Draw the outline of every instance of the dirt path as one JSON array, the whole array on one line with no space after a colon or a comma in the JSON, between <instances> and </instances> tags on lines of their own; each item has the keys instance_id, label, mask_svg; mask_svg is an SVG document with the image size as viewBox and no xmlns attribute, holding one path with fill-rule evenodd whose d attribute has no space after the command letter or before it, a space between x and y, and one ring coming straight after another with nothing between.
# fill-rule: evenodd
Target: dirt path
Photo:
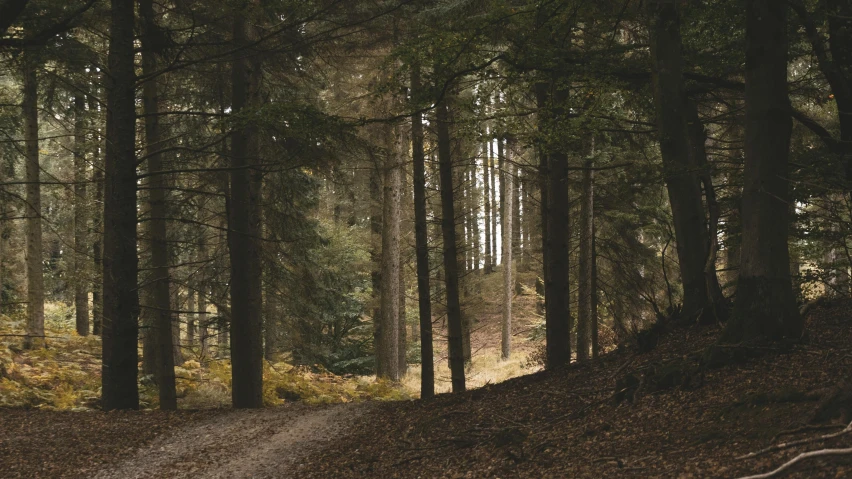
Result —
<instances>
[{"instance_id":1,"label":"dirt path","mask_svg":"<svg viewBox=\"0 0 852 479\"><path fill-rule=\"evenodd\" d=\"M99 479L121 479L167 477L174 478L280 478L299 477L299 460L309 452L323 447L323 443L347 433L354 420L371 406L366 403L313 407L296 404L274 409L233 411L187 427L157 439L152 444L137 451L129 458L100 471L95 477Z\"/></svg>"}]
</instances>

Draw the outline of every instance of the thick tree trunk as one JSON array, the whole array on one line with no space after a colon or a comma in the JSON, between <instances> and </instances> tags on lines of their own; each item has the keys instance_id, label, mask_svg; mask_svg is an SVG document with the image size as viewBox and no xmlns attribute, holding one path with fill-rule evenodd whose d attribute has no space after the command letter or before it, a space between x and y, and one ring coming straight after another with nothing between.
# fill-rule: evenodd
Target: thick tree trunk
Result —
<instances>
[{"instance_id":1,"label":"thick tree trunk","mask_svg":"<svg viewBox=\"0 0 852 479\"><path fill-rule=\"evenodd\" d=\"M424 135L421 113L415 113L412 117L412 134L414 209L414 219L417 277L421 358L421 398L433 397L435 393L434 384L434 363L431 302L429 254L428 245L428 231L424 143ZM412 66L411 81L412 90L416 94L420 91L421 85L419 65Z\"/></svg>"},{"instance_id":2,"label":"thick tree trunk","mask_svg":"<svg viewBox=\"0 0 852 479\"><path fill-rule=\"evenodd\" d=\"M503 280L501 338L501 358L505 360L510 358L512 347L511 343L512 323L513 275L512 267L514 251L514 213L513 205L515 198L514 180L515 170L511 161L502 161L507 170L503 172L501 184L501 198L506 201L502 209L502 246Z\"/></svg>"},{"instance_id":3,"label":"thick tree trunk","mask_svg":"<svg viewBox=\"0 0 852 479\"><path fill-rule=\"evenodd\" d=\"M801 335L803 323L796 306L790 278L788 241L790 189L787 166L792 127L787 89L787 4L771 0L748 0L746 9L746 126L744 186L742 205L742 252L734 310L723 336L724 341L737 342L763 337L772 339L797 338Z\"/></svg>"},{"instance_id":4,"label":"thick tree trunk","mask_svg":"<svg viewBox=\"0 0 852 479\"><path fill-rule=\"evenodd\" d=\"M44 335L44 285L41 198L40 185L38 95L37 63L30 52L25 52L23 58L24 72L23 99L22 108L24 128L24 138L26 161L26 201L28 208L26 212L26 232L27 306L27 335L24 342L24 348L42 348L45 344Z\"/></svg>"},{"instance_id":5,"label":"thick tree trunk","mask_svg":"<svg viewBox=\"0 0 852 479\"><path fill-rule=\"evenodd\" d=\"M138 319L139 309L137 289L138 260L137 253L137 206L135 138L135 121L134 22L134 0L111 0L110 44L108 58L107 91L106 149L105 162L103 259L103 338L102 405L105 410L124 409L138 409L137 363Z\"/></svg>"},{"instance_id":6,"label":"thick tree trunk","mask_svg":"<svg viewBox=\"0 0 852 479\"><path fill-rule=\"evenodd\" d=\"M594 240L593 186L594 176L592 160L585 160L581 185L581 199L579 224L580 232L579 236L578 287L577 357L578 362L589 359L592 324L597 319L592 317L594 260L593 244Z\"/></svg>"},{"instance_id":7,"label":"thick tree trunk","mask_svg":"<svg viewBox=\"0 0 852 479\"><path fill-rule=\"evenodd\" d=\"M694 318L710 305L705 273L705 265L708 254L708 237L697 169L692 163L686 115L686 105L682 71L682 49L678 8L675 0L654 0L649 2L653 85L661 154L666 182L673 218L683 293L683 314L685 320Z\"/></svg>"},{"instance_id":8,"label":"thick tree trunk","mask_svg":"<svg viewBox=\"0 0 852 479\"><path fill-rule=\"evenodd\" d=\"M463 332L459 293L459 279L453 182L453 159L451 155L450 117L445 99L438 103L436 114L442 212L443 258L445 274L448 333L448 343L452 388L453 392L465 391L465 362L462 336Z\"/></svg>"},{"instance_id":9,"label":"thick tree trunk","mask_svg":"<svg viewBox=\"0 0 852 479\"><path fill-rule=\"evenodd\" d=\"M552 369L569 364L571 359L571 341L572 319L570 313L570 286L569 281L570 249L569 245L570 231L570 208L568 184L568 176L569 168L567 155L560 151L551 151L542 157L542 161L547 160L547 183L541 196L547 200L543 209L543 232L545 251L545 270L546 350L547 368ZM566 93L558 89L553 96L553 119L546 111L548 100L547 86L538 86L537 91L537 102L540 108L539 121L543 127L549 121L558 122L563 113L561 104Z\"/></svg>"},{"instance_id":10,"label":"thick tree trunk","mask_svg":"<svg viewBox=\"0 0 852 479\"><path fill-rule=\"evenodd\" d=\"M74 133L74 253L74 280L75 324L77 333L81 336L87 336L89 332L89 300L88 296L89 288L88 260L87 255L88 210L87 181L85 155L85 132L86 128L85 117L85 98L77 95L74 99L74 112L75 116Z\"/></svg>"},{"instance_id":11,"label":"thick tree trunk","mask_svg":"<svg viewBox=\"0 0 852 479\"><path fill-rule=\"evenodd\" d=\"M263 340L262 331L261 192L262 172L259 167L259 148L256 127L247 125L233 131L231 138L231 208L229 226L229 243L231 271L231 328L232 396L233 406L237 408L262 408L262 369ZM250 50L240 50L234 55L232 67L232 110L234 115L238 115L246 109L257 105L261 74L258 54ZM233 42L238 49L250 44L251 27L241 12L237 12L233 22Z\"/></svg>"},{"instance_id":12,"label":"thick tree trunk","mask_svg":"<svg viewBox=\"0 0 852 479\"><path fill-rule=\"evenodd\" d=\"M164 170L161 150L163 139L161 133L159 100L157 79L143 82L143 104L145 115L145 153L148 158L149 213L148 232L151 255L151 276L146 297L149 301L145 315L151 317L150 330L145 333L152 336L155 371L154 376L159 389L160 410L177 410L177 405L174 366L175 360L172 328L176 320L172 311L170 285L169 254L166 220L168 213L166 201L166 179L160 172ZM139 13L143 20L142 51L143 74L150 75L158 70L158 61L154 36L156 27L152 0L139 0Z\"/></svg>"},{"instance_id":13,"label":"thick tree trunk","mask_svg":"<svg viewBox=\"0 0 852 479\"><path fill-rule=\"evenodd\" d=\"M383 196L381 275L381 337L380 341L381 349L377 349L378 361L381 365L380 370L382 374L377 377L398 381L400 377L398 354L399 316L399 305L400 243L399 239L400 223L400 169L396 164L396 158L390 158L384 172Z\"/></svg>"}]
</instances>

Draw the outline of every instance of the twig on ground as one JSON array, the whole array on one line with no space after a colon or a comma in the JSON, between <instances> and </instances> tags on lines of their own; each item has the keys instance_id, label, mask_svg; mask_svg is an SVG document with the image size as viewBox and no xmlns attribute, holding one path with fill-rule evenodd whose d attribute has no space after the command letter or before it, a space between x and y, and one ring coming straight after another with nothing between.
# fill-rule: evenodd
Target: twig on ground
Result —
<instances>
[{"instance_id":1,"label":"twig on ground","mask_svg":"<svg viewBox=\"0 0 852 479\"><path fill-rule=\"evenodd\" d=\"M814 442L832 439L852 432L852 421L841 431L816 437L803 439L775 445L765 448L761 450L736 457L736 460L741 460L748 459L771 452L772 452Z\"/></svg>"},{"instance_id":2,"label":"twig on ground","mask_svg":"<svg viewBox=\"0 0 852 479\"><path fill-rule=\"evenodd\" d=\"M809 425L803 426L793 429L787 430L780 432L773 437L770 442L773 443L779 438L785 436L798 434L803 432L807 432L827 430L841 428L844 426L835 424L833 425Z\"/></svg>"},{"instance_id":3,"label":"twig on ground","mask_svg":"<svg viewBox=\"0 0 852 479\"><path fill-rule=\"evenodd\" d=\"M799 455L772 471L762 474L741 477L738 479L766 479L774 477L785 471L797 463L809 458L833 455L852 455L852 448L848 448L844 449L825 449L806 452Z\"/></svg>"}]
</instances>

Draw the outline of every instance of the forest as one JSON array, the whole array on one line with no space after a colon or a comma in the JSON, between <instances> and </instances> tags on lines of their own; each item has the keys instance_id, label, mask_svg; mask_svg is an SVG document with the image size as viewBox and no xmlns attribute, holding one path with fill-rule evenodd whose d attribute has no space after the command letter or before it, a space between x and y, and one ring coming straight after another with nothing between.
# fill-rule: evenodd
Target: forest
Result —
<instances>
[{"instance_id":1,"label":"forest","mask_svg":"<svg viewBox=\"0 0 852 479\"><path fill-rule=\"evenodd\" d=\"M852 478L852 0L0 0L0 477L351 477Z\"/></svg>"}]
</instances>

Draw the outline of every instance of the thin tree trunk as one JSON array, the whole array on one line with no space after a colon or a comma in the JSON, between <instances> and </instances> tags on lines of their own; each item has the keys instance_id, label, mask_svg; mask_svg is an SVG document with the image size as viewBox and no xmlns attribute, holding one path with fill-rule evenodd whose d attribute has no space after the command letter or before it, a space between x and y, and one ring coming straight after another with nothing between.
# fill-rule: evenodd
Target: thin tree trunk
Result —
<instances>
[{"instance_id":1,"label":"thin tree trunk","mask_svg":"<svg viewBox=\"0 0 852 479\"><path fill-rule=\"evenodd\" d=\"M429 281L430 269L429 262L425 164L424 143L424 134L421 114L417 112L412 117L412 134L413 174L415 228L415 240L417 271L417 278L421 359L421 398L433 397L435 393L434 384L434 360L432 330L431 293ZM421 88L420 70L418 65L413 65L411 73L411 86L414 94L419 93Z\"/></svg>"},{"instance_id":2,"label":"thin tree trunk","mask_svg":"<svg viewBox=\"0 0 852 479\"><path fill-rule=\"evenodd\" d=\"M488 142L487 147L483 149L486 157L483 163L484 203L485 222L484 226L485 230L484 247L484 273L489 275L492 271L492 264L493 260L492 253L491 199L490 171L490 167L492 159L492 153L493 147L487 133Z\"/></svg>"},{"instance_id":3,"label":"thin tree trunk","mask_svg":"<svg viewBox=\"0 0 852 479\"><path fill-rule=\"evenodd\" d=\"M510 191L512 196L511 201L511 233L513 260L517 261L521 256L522 237L521 206L521 191L520 170L517 165L518 161L520 157L516 156L514 151L515 147L515 142L511 138L507 144L507 157L511 158L512 164L508 166L507 171L510 171L513 176L511 179L511 188L506 191Z\"/></svg>"},{"instance_id":4,"label":"thin tree trunk","mask_svg":"<svg viewBox=\"0 0 852 479\"><path fill-rule=\"evenodd\" d=\"M514 212L513 203L515 198L514 189L514 170L513 163L509 161L503 161L503 165L508 170L503 172L501 184L501 198L507 202L502 204L502 242L503 288L501 334L501 358L505 360L511 356L512 313L513 283L512 263L514 244Z\"/></svg>"},{"instance_id":5,"label":"thin tree trunk","mask_svg":"<svg viewBox=\"0 0 852 479\"><path fill-rule=\"evenodd\" d=\"M739 342L759 337L775 339L800 337L804 325L795 303L790 276L788 243L790 186L788 176L788 161L792 124L787 87L787 4L771 0L748 0L746 8L746 126L744 186L742 204L742 247L736 299L731 319L727 324L723 339L730 342Z\"/></svg>"},{"instance_id":6,"label":"thin tree trunk","mask_svg":"<svg viewBox=\"0 0 852 479\"><path fill-rule=\"evenodd\" d=\"M379 377L396 381L400 379L398 348L399 324L399 283L400 265L399 261L400 245L399 237L400 225L400 169L396 164L396 157L389 160L384 172L383 193L381 275L381 349L377 350L382 373Z\"/></svg>"},{"instance_id":7,"label":"thin tree trunk","mask_svg":"<svg viewBox=\"0 0 852 479\"><path fill-rule=\"evenodd\" d=\"M23 63L24 67L23 108L24 138L26 161L26 202L28 207L26 215L27 219L26 224L27 235L26 240L27 289L27 335L24 342L24 348L41 348L45 346L44 334L44 286L41 198L40 185L38 95L37 63L29 51L24 53Z\"/></svg>"},{"instance_id":8,"label":"thin tree trunk","mask_svg":"<svg viewBox=\"0 0 852 479\"><path fill-rule=\"evenodd\" d=\"M134 0L111 0L110 44L108 58L107 91L106 149L105 162L103 260L103 330L102 405L105 410L124 409L138 409L139 401L137 381L138 361L137 343L139 307L137 289L138 260L137 253L137 206L135 138L135 126L134 17Z\"/></svg>"},{"instance_id":9,"label":"thin tree trunk","mask_svg":"<svg viewBox=\"0 0 852 479\"><path fill-rule=\"evenodd\" d=\"M598 286L598 275L596 245L596 228L594 222L594 209L592 209L593 213L593 220L591 242L591 279L590 283L591 303L591 315L590 319L591 327L591 338L592 358L597 359L600 351L599 338L599 324L598 307L599 303Z\"/></svg>"},{"instance_id":10,"label":"thin tree trunk","mask_svg":"<svg viewBox=\"0 0 852 479\"><path fill-rule=\"evenodd\" d=\"M92 139L93 146L92 162L93 166L92 181L95 191L95 195L92 210L93 214L92 221L93 240L92 245L93 268L92 281L92 335L101 335L102 331L103 305L102 287L103 283L102 274L103 270L102 259L103 213L103 198L104 194L103 165L99 160L101 149L100 145L101 137L97 128L93 128ZM89 97L89 109L92 114L97 111L97 104L94 98Z\"/></svg>"},{"instance_id":11,"label":"thin tree trunk","mask_svg":"<svg viewBox=\"0 0 852 479\"><path fill-rule=\"evenodd\" d=\"M199 312L198 319L199 331L198 331L200 347L200 356L203 363L209 356L209 329L207 308L208 310L207 291L208 291L205 270L202 270L201 276L198 281L198 308ZM201 264L206 264L208 260L206 241L203 236L198 247L198 257Z\"/></svg>"},{"instance_id":12,"label":"thin tree trunk","mask_svg":"<svg viewBox=\"0 0 852 479\"><path fill-rule=\"evenodd\" d=\"M278 326L277 321L277 310L275 296L272 294L270 286L266 284L266 291L263 295L263 310L264 340L263 357L268 361L272 362L277 348L277 339L276 331Z\"/></svg>"},{"instance_id":13,"label":"thin tree trunk","mask_svg":"<svg viewBox=\"0 0 852 479\"><path fill-rule=\"evenodd\" d=\"M371 273L372 295L371 299L372 305L372 317L374 329L374 348L376 356L376 377L387 377L384 367L386 363L379 357L385 349L382 343L383 337L383 326L381 302L382 274L382 204L383 199L382 180L377 167L373 166L370 172L369 184L370 198L370 209L371 245L370 252L372 269Z\"/></svg>"},{"instance_id":14,"label":"thin tree trunk","mask_svg":"<svg viewBox=\"0 0 852 479\"><path fill-rule=\"evenodd\" d=\"M727 314L725 306L725 299L717 276L716 265L719 246L718 241L718 229L721 212L716 196L709 163L708 164L705 144L707 136L698 114L697 106L694 101L688 99L686 116L692 154L692 163L700 172L700 177L708 212L708 252L704 268L707 298L710 306L703 316L709 316L698 319L703 323L720 322L727 320Z\"/></svg>"},{"instance_id":15,"label":"thin tree trunk","mask_svg":"<svg viewBox=\"0 0 852 479\"><path fill-rule=\"evenodd\" d=\"M408 367L407 362L407 350L406 299L405 265L407 255L404 252L404 247L407 243L405 239L407 235L407 222L403 220L405 213L408 209L408 205L407 196L408 187L404 167L400 164L400 203L399 207L400 223L400 254L398 260L399 265L398 270L398 335L397 340L398 366L400 378L406 375ZM400 158L406 160L405 156L408 149L409 141L403 136L400 142ZM401 162L404 166L405 161Z\"/></svg>"},{"instance_id":16,"label":"thin tree trunk","mask_svg":"<svg viewBox=\"0 0 852 479\"><path fill-rule=\"evenodd\" d=\"M231 212L229 224L229 243L231 271L231 328L232 396L233 406L237 408L259 408L263 406L262 392L263 348L262 324L261 197L262 171L258 168L248 168L258 164L259 147L256 126L246 125L234 131L231 137ZM234 54L232 69L232 110L234 115L238 115L244 110L257 104L259 93L261 72L258 54L250 50L240 50ZM236 47L241 49L250 43L253 37L252 28L242 12L236 12L233 22L233 41Z\"/></svg>"},{"instance_id":17,"label":"thin tree trunk","mask_svg":"<svg viewBox=\"0 0 852 479\"><path fill-rule=\"evenodd\" d=\"M87 336L89 332L89 287L87 262L87 233L88 229L87 184L85 153L85 98L77 95L74 99L74 111L75 115L74 134L74 241L75 319L76 332L81 336Z\"/></svg>"},{"instance_id":18,"label":"thin tree trunk","mask_svg":"<svg viewBox=\"0 0 852 479\"><path fill-rule=\"evenodd\" d=\"M521 220L523 224L522 233L522 259L521 263L523 271L528 271L532 268L533 254L533 245L532 247L533 232L536 228L535 221L537 215L533 214L534 208L532 207L533 199L533 195L532 191L536 183L530 179L532 169L528 168L523 171L522 178L522 194L521 199L522 207Z\"/></svg>"},{"instance_id":19,"label":"thin tree trunk","mask_svg":"<svg viewBox=\"0 0 852 479\"><path fill-rule=\"evenodd\" d=\"M593 213L593 180L592 159L587 159L584 164L581 189L580 221L578 277L578 311L577 334L577 360L581 362L589 359L590 342L592 329L592 310L593 264L594 260L593 247L594 224Z\"/></svg>"},{"instance_id":20,"label":"thin tree trunk","mask_svg":"<svg viewBox=\"0 0 852 479\"><path fill-rule=\"evenodd\" d=\"M187 312L186 327L186 342L185 346L191 351L195 344L197 333L197 320L196 322L198 308L197 303L198 296L194 288L194 284L189 286L187 296Z\"/></svg>"},{"instance_id":21,"label":"thin tree trunk","mask_svg":"<svg viewBox=\"0 0 852 479\"><path fill-rule=\"evenodd\" d=\"M146 297L150 302L146 316L152 317L151 328L146 334L153 336L155 360L155 380L159 388L160 410L177 410L177 404L174 367L176 363L172 328L177 322L172 311L169 263L170 255L167 239L166 219L168 212L166 201L166 178L160 172L164 170L161 150L163 138L161 133L158 85L156 79L143 82L143 98L146 148L145 152L148 159L149 212L150 218L148 223L151 257L151 278ZM143 74L149 75L158 70L154 39L155 32L153 0L139 0L139 13L143 20L142 51Z\"/></svg>"},{"instance_id":22,"label":"thin tree trunk","mask_svg":"<svg viewBox=\"0 0 852 479\"><path fill-rule=\"evenodd\" d=\"M442 213L443 259L445 274L448 333L448 343L452 388L453 392L465 391L465 362L462 337L463 331L459 294L459 282L458 261L455 224L455 212L453 188L453 160L451 156L450 117L445 99L438 103L436 112Z\"/></svg>"},{"instance_id":23,"label":"thin tree trunk","mask_svg":"<svg viewBox=\"0 0 852 479\"><path fill-rule=\"evenodd\" d=\"M498 193L496 187L496 175L495 170L497 166L494 163L493 144L494 138L489 137L489 144L491 160L489 164L486 181L490 181L491 199L491 235L492 239L491 248L491 263L490 270L493 272L497 264L497 255L498 239L497 232L498 212L497 199Z\"/></svg>"}]
</instances>

